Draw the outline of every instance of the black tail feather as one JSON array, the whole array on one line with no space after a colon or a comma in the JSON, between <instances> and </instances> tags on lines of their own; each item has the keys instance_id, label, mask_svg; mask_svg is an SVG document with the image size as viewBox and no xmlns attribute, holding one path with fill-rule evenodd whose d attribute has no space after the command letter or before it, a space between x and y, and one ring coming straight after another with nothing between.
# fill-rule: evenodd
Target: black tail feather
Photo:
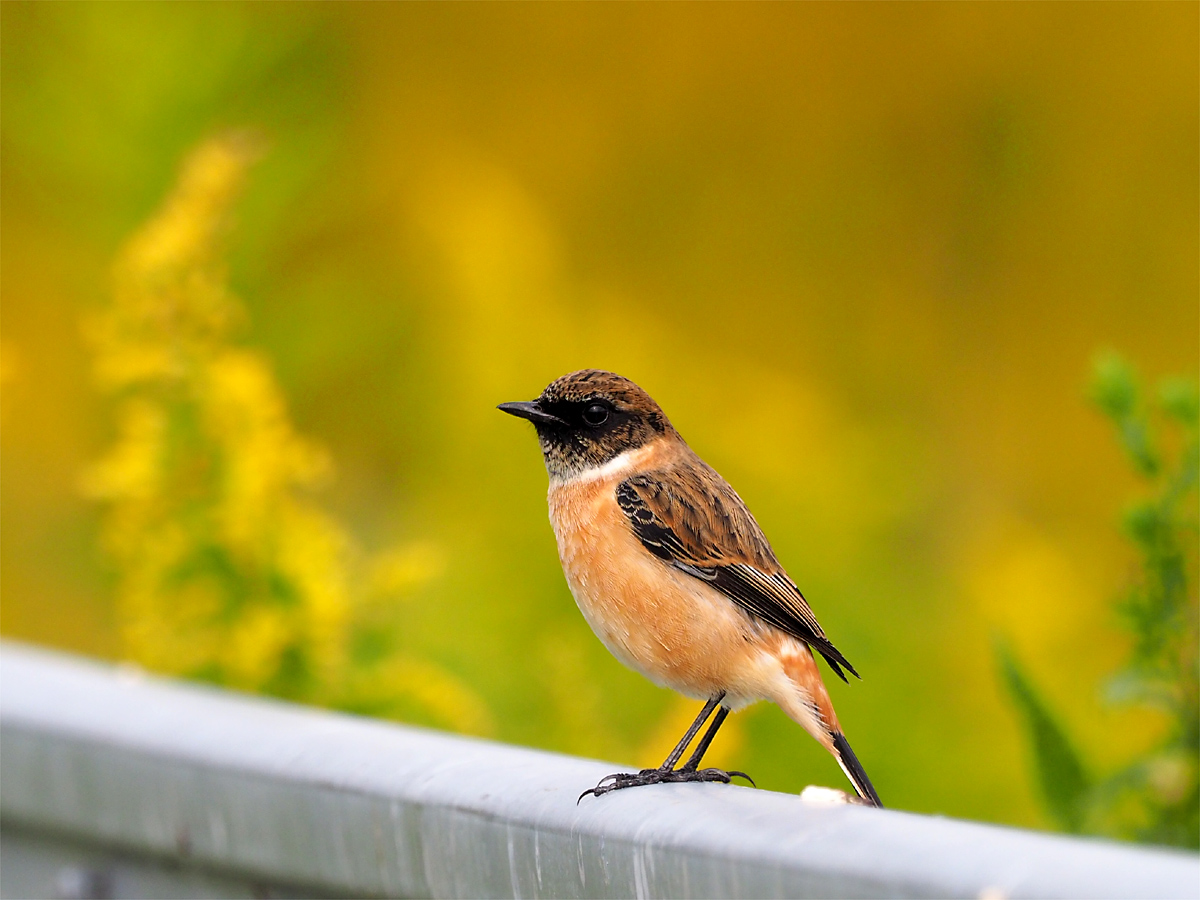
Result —
<instances>
[{"instance_id":1,"label":"black tail feather","mask_svg":"<svg viewBox=\"0 0 1200 900\"><path fill-rule=\"evenodd\" d=\"M871 805L882 808L882 804L870 780L842 732L834 732L832 735L834 747L838 755L839 762L860 797Z\"/></svg>"}]
</instances>

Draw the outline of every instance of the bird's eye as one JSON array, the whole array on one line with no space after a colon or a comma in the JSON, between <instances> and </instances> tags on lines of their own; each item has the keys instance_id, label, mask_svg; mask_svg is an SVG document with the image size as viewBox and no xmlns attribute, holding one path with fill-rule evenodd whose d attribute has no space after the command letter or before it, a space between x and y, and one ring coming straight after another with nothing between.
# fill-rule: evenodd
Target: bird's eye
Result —
<instances>
[{"instance_id":1,"label":"bird's eye","mask_svg":"<svg viewBox=\"0 0 1200 900\"><path fill-rule=\"evenodd\" d=\"M609 413L608 409L602 405L598 404L593 404L586 408L582 415L583 421L588 425L594 427L604 424L608 420Z\"/></svg>"}]
</instances>

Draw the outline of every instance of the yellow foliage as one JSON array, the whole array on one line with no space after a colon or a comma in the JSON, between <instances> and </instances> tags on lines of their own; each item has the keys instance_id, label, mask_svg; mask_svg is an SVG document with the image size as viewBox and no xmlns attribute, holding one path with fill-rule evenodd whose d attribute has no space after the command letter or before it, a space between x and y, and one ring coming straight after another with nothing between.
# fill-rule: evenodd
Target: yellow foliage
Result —
<instances>
[{"instance_id":1,"label":"yellow foliage","mask_svg":"<svg viewBox=\"0 0 1200 900\"><path fill-rule=\"evenodd\" d=\"M376 561L365 561L344 528L303 493L328 477L332 467L325 450L296 433L266 357L230 342L233 326L246 318L242 306L227 288L221 246L230 210L259 151L250 136L232 133L203 143L186 161L179 182L160 211L128 242L117 260L112 306L87 324L99 385L117 396L118 435L112 448L84 476L84 491L106 504L104 542L115 563L122 639L128 657L147 668L331 705L384 707L406 696L447 726L478 733L490 731L491 719L482 701L453 675L426 661L397 657L354 665L355 615L368 595L389 597L435 575L440 565L439 549L423 544L389 550Z\"/></svg>"}]
</instances>

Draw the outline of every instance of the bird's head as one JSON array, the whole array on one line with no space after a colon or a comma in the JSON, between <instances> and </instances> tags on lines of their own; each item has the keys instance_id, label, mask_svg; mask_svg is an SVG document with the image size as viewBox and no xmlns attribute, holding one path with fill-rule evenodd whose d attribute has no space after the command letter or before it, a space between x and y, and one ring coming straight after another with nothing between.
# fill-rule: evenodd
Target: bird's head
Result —
<instances>
[{"instance_id":1,"label":"bird's head","mask_svg":"<svg viewBox=\"0 0 1200 900\"><path fill-rule=\"evenodd\" d=\"M658 404L635 383L619 375L601 370L585 369L562 376L549 384L535 400L500 404L497 408L509 414L530 420L535 425L547 468L553 478L568 478L604 464L624 453L676 432Z\"/></svg>"}]
</instances>

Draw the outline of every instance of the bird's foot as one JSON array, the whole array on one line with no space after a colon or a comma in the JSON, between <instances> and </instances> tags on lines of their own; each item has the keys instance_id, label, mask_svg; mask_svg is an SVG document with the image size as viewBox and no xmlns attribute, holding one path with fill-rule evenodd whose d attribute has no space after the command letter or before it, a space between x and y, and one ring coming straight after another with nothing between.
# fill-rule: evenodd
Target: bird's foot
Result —
<instances>
[{"instance_id":1,"label":"bird's foot","mask_svg":"<svg viewBox=\"0 0 1200 900\"><path fill-rule=\"evenodd\" d=\"M580 795L578 802L590 794L597 796L616 790L640 786L665 783L710 782L730 783L733 777L738 776L746 779L752 786L756 786L752 778L742 771L727 771L715 768L699 769L684 768L671 770L660 768L644 769L636 773L617 773L605 777L593 788L589 789Z\"/></svg>"}]
</instances>

